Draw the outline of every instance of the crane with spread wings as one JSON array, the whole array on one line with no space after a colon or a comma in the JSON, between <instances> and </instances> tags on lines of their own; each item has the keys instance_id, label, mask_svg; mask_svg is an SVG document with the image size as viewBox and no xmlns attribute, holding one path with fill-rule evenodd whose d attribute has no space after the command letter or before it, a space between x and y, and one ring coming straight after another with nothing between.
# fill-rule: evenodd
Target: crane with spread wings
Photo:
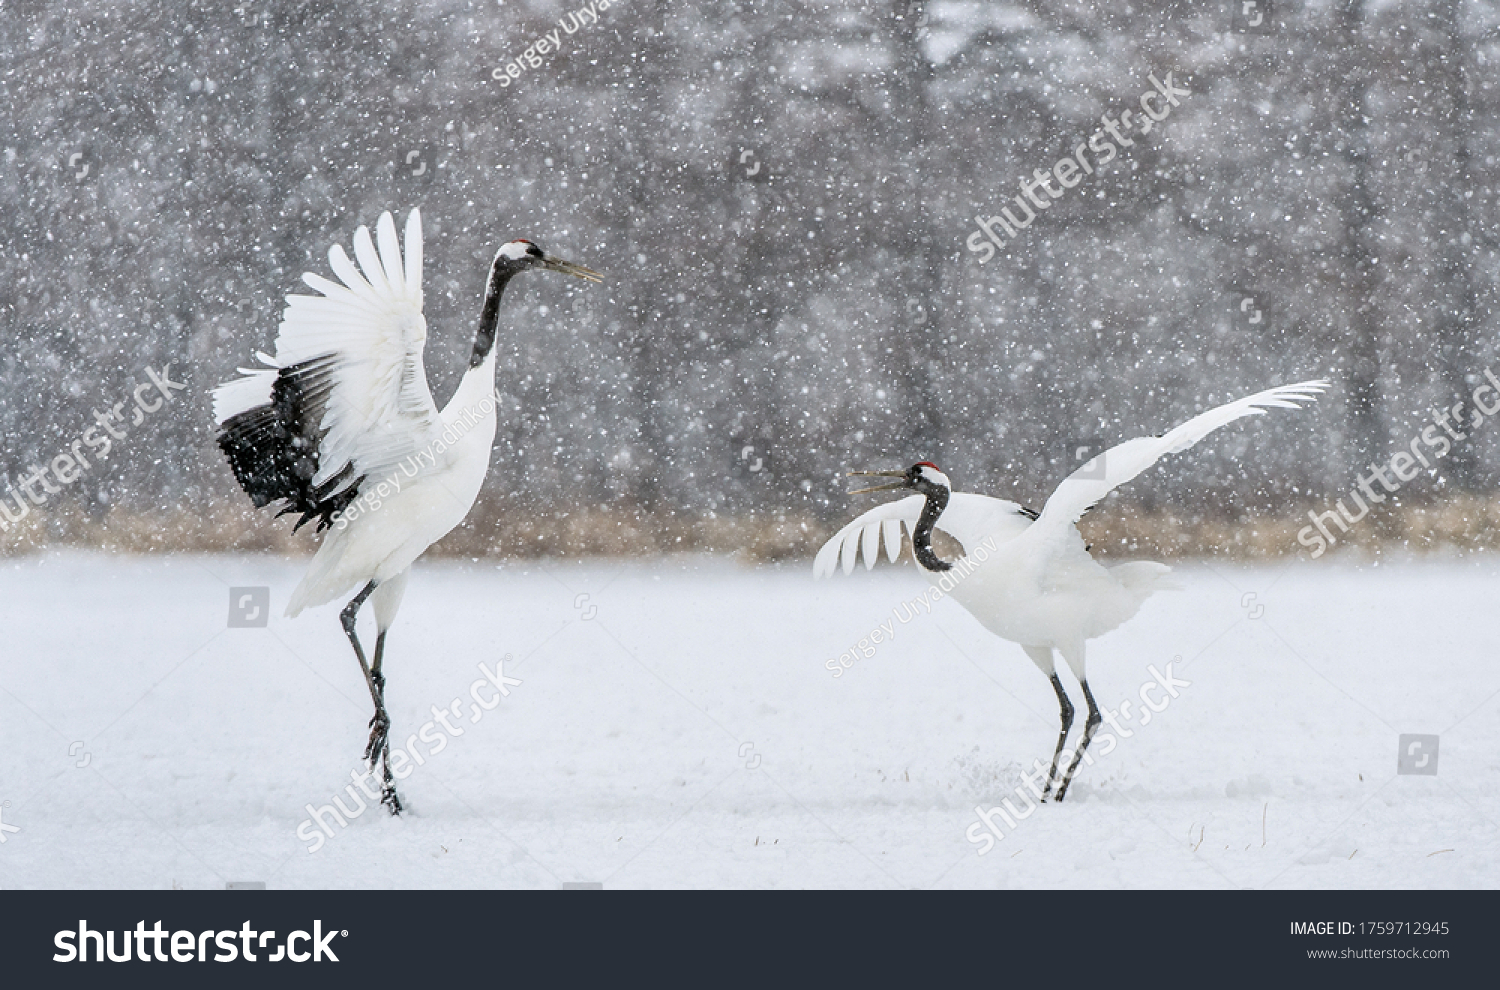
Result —
<instances>
[{"instance_id":1,"label":"crane with spread wings","mask_svg":"<svg viewBox=\"0 0 1500 990\"><path fill-rule=\"evenodd\" d=\"M1043 799L1057 786L1057 802L1062 800L1102 717L1087 682L1085 644L1130 620L1153 592L1171 587L1167 565L1143 561L1105 567L1091 556L1075 523L1113 489L1130 481L1166 455L1184 451L1221 426L1275 408L1300 408L1329 386L1326 381L1311 381L1273 388L1206 411L1161 436L1132 439L1106 450L1060 483L1039 514L1008 501L952 490L949 480L932 462L919 462L904 471L853 472L895 480L851 493L910 490L916 494L870 509L845 526L818 551L814 564L815 577L851 572L861 554L868 569L875 565L882 543L892 563L900 557L903 529L910 535L915 561L924 572L937 577L955 568L955 562L941 559L930 545L934 528L954 537L965 551L958 564L962 577L948 593L994 635L1016 643L1051 681L1059 703L1061 727ZM1074 708L1056 671L1054 653L1060 654L1080 684L1089 712L1081 742L1060 781L1057 766L1074 718ZM997 551L974 553L987 540Z\"/></svg>"},{"instance_id":2,"label":"crane with spread wings","mask_svg":"<svg viewBox=\"0 0 1500 990\"><path fill-rule=\"evenodd\" d=\"M379 217L374 238L363 225L354 232L355 264L338 243L329 250L329 264L339 282L308 272L302 279L320 295L289 294L272 355L258 354L264 367L240 370L242 377L219 385L212 394L219 444L241 486L258 508L280 500L282 513L301 513L293 529L313 520L326 536L285 610L290 617L359 589L340 614L375 706L364 759L383 762L382 803L395 815L403 809L391 774L382 666L386 634L398 611L412 562L466 517L486 476L497 423L494 347L501 297L514 275L536 268L601 281L591 269L550 256L528 239L513 240L499 248L491 265L468 368L450 401L439 411L430 394L422 358L428 330L423 314L421 217L414 208L406 221L404 258L390 212ZM368 662L356 631L357 613L369 599L378 630L372 662Z\"/></svg>"}]
</instances>

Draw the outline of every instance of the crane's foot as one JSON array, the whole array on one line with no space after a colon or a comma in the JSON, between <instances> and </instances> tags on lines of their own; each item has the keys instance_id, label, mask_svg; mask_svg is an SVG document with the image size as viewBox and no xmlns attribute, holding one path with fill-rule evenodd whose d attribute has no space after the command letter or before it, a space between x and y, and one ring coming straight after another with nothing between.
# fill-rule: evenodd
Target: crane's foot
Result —
<instances>
[{"instance_id":1,"label":"crane's foot","mask_svg":"<svg viewBox=\"0 0 1500 990\"><path fill-rule=\"evenodd\" d=\"M388 748L388 732L390 724L389 718L383 710L378 710L370 721L371 732L365 753L365 758L373 770L376 759L385 753Z\"/></svg>"},{"instance_id":2,"label":"crane's foot","mask_svg":"<svg viewBox=\"0 0 1500 990\"><path fill-rule=\"evenodd\" d=\"M403 805L393 784L387 780L382 790L381 804L386 807L392 817L398 817L404 809Z\"/></svg>"}]
</instances>

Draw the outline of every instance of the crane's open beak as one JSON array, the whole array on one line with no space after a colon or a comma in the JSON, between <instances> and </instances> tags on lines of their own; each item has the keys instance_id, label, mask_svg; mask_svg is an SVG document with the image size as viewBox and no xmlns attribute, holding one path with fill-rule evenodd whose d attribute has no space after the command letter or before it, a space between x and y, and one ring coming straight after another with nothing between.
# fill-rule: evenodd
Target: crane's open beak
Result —
<instances>
[{"instance_id":1,"label":"crane's open beak","mask_svg":"<svg viewBox=\"0 0 1500 990\"><path fill-rule=\"evenodd\" d=\"M543 262L543 267L549 270L571 275L591 282L602 282L602 276L587 267L575 263L552 257L546 257Z\"/></svg>"},{"instance_id":2,"label":"crane's open beak","mask_svg":"<svg viewBox=\"0 0 1500 990\"><path fill-rule=\"evenodd\" d=\"M906 471L858 471L856 472L849 472L849 476L868 476L897 478L902 480L891 483L877 485L845 493L850 495L874 492L900 490L907 487Z\"/></svg>"}]
</instances>

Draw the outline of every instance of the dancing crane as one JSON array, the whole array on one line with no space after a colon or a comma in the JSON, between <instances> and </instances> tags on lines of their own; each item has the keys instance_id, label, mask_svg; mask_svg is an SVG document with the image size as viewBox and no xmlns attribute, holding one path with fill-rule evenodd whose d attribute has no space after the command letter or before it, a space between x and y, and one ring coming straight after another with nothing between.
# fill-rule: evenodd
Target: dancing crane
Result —
<instances>
[{"instance_id":1,"label":"dancing crane","mask_svg":"<svg viewBox=\"0 0 1500 990\"><path fill-rule=\"evenodd\" d=\"M398 611L412 562L468 515L486 475L497 422L494 347L501 298L512 277L533 267L601 282L591 269L549 256L530 240L518 239L501 246L493 259L467 370L448 404L439 412L429 390L422 358L428 329L422 313L422 235L419 211L413 208L406 222L404 260L390 212L379 216L374 241L364 225L354 232L356 266L338 243L329 250L329 264L339 283L309 272L302 279L321 296L289 294L272 356L260 353L261 368L239 369L242 377L219 385L212 394L218 442L242 488L258 508L282 500L281 514L301 512L293 530L316 518L315 532L328 531L305 576L292 594L285 614L291 617L360 588L339 615L375 705L365 757L373 772L377 756L383 764L382 802L394 816L403 809L391 774L382 664L386 634ZM378 628L372 663L368 663L356 631L357 613L369 599Z\"/></svg>"},{"instance_id":2,"label":"dancing crane","mask_svg":"<svg viewBox=\"0 0 1500 990\"><path fill-rule=\"evenodd\" d=\"M900 479L849 493L907 490L917 493L869 510L844 527L817 552L814 564L815 577L830 576L838 567L850 574L861 552L868 570L876 564L882 539L890 561L899 559L903 526L910 533L915 561L923 571L934 576L958 567L960 579L948 593L994 635L1018 644L1050 681L1059 701L1061 729L1042 799L1058 784L1056 800L1061 802L1102 717L1087 683L1085 644L1130 620L1154 591L1172 588L1165 564L1141 561L1106 567L1093 560L1075 523L1114 488L1130 481L1167 454L1183 451L1220 427L1271 408L1299 408L1329 386L1324 380L1276 387L1206 411L1161 436L1137 438L1108 449L1064 479L1038 514L1006 500L952 491L948 478L932 462L920 462L904 471L855 472L851 474ZM1054 651L1060 654L1080 683L1089 711L1081 743L1060 782L1056 781L1059 760L1073 721L1074 708L1055 670ZM938 558L930 544L934 527L961 543L965 556L956 563ZM994 553L973 554L981 543L998 548Z\"/></svg>"}]
</instances>

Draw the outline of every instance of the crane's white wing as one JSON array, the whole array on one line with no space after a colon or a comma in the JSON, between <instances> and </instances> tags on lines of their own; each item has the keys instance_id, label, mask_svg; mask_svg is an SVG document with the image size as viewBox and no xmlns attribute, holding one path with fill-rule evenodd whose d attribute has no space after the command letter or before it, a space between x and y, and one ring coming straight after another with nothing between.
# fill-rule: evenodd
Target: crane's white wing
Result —
<instances>
[{"instance_id":1,"label":"crane's white wing","mask_svg":"<svg viewBox=\"0 0 1500 990\"><path fill-rule=\"evenodd\" d=\"M925 497L915 494L877 507L857 517L826 542L816 555L814 563L815 577L831 576L840 565L846 575L852 572L858 555L862 552L867 569L872 569L878 557L882 538L889 561L896 562L901 550L903 525L909 533L914 530L922 511ZM1009 542L1030 526L1035 516L1015 503L982 495L953 492L935 527L956 539L968 554L987 537L994 536L997 543Z\"/></svg>"},{"instance_id":2,"label":"crane's white wing","mask_svg":"<svg viewBox=\"0 0 1500 990\"><path fill-rule=\"evenodd\" d=\"M329 263L338 283L309 272L302 279L322 295L288 295L273 356L258 355L267 368L240 369L244 377L220 385L213 393L215 417L221 427L219 440L242 486L260 506L279 498L287 499L286 511L303 511L301 524L317 514L323 516L319 529L355 497L363 478L386 479L399 463L423 448L442 426L428 387L422 357L427 330L422 313L422 242L419 210L413 209L407 219L404 260L390 213L380 216L374 241L367 227L358 227L353 241L358 268L339 244L329 250Z\"/></svg>"},{"instance_id":3,"label":"crane's white wing","mask_svg":"<svg viewBox=\"0 0 1500 990\"><path fill-rule=\"evenodd\" d=\"M1133 479L1165 455L1185 450L1218 428L1243 417L1261 415L1269 408L1302 408L1301 403L1312 401L1330 385L1325 381L1310 381L1270 389L1206 411L1159 437L1136 438L1111 448L1080 468L1062 482L1046 503L1036 525L1043 529L1061 528L1073 523L1115 488Z\"/></svg>"}]
</instances>

